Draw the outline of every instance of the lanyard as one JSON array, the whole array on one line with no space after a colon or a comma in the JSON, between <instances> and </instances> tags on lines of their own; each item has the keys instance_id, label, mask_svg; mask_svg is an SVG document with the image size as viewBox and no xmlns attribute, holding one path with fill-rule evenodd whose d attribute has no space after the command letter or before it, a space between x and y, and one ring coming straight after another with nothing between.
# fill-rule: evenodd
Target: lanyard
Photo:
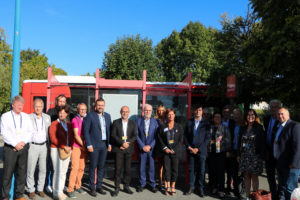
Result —
<instances>
[{"instance_id":1,"label":"lanyard","mask_svg":"<svg viewBox=\"0 0 300 200\"><path fill-rule=\"evenodd\" d=\"M34 118L36 127L37 132L38 130L38 128L36 118ZM41 117L42 119L42 123L41 130L43 130L43 125L44 127L43 121L43 117Z\"/></svg>"},{"instance_id":2,"label":"lanyard","mask_svg":"<svg viewBox=\"0 0 300 200\"><path fill-rule=\"evenodd\" d=\"M16 124L12 110L11 109L11 114L13 119L15 130L17 128L16 125ZM22 116L20 112L20 129L22 129Z\"/></svg>"}]
</instances>

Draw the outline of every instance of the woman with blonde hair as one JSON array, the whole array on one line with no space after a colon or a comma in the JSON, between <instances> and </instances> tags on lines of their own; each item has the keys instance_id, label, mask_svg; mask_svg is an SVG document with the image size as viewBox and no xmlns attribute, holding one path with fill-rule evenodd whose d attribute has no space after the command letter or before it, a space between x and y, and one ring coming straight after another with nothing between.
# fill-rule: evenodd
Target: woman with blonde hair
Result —
<instances>
[{"instance_id":1,"label":"woman with blonde hair","mask_svg":"<svg viewBox=\"0 0 300 200\"><path fill-rule=\"evenodd\" d=\"M157 174L159 175L159 188L162 189L163 183L163 152L162 152L160 147L159 146L159 142L156 142L155 149L154 151L157 162L157 166L156 168L158 172ZM159 105L156 110L155 116L154 117L157 121L160 127L167 122L166 117L166 110L165 106L161 105Z\"/></svg>"}]
</instances>

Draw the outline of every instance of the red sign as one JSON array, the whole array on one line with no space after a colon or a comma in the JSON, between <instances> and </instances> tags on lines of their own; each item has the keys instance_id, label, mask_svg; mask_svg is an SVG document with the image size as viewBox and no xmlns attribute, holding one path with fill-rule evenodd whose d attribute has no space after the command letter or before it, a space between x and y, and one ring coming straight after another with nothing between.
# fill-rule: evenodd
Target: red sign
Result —
<instances>
[{"instance_id":1,"label":"red sign","mask_svg":"<svg viewBox=\"0 0 300 200\"><path fill-rule=\"evenodd\" d=\"M231 75L227 77L227 86L226 97L230 98L231 97L235 97L236 95L236 75Z\"/></svg>"}]
</instances>

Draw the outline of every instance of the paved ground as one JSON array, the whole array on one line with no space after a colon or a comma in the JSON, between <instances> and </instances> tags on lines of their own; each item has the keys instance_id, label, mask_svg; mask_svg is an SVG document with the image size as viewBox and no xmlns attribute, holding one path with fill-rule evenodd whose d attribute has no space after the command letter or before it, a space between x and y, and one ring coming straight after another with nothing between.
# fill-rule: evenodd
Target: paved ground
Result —
<instances>
[{"instance_id":1,"label":"paved ground","mask_svg":"<svg viewBox=\"0 0 300 200\"><path fill-rule=\"evenodd\" d=\"M104 180L104 188L108 193L105 195L100 195L100 194L96 197L91 197L88 193L83 195L77 193L76 195L77 199L91 200L95 199L99 199L99 198L104 200L109 199L131 199L133 200L138 199L149 200L155 199L159 200L172 199L202 199L198 195L194 194L187 196L183 195L183 190L184 192L186 187L185 185L184 168L183 164L179 166L179 177L177 181L177 187L176 185L177 191L176 196L166 196L160 192L155 193L155 194L150 191L146 189L141 193L136 193L135 188L138 183L137 163L134 163L132 169L132 174L133 176L131 188L134 192L133 196L125 193L121 190L118 197L111 197L110 192L114 190L113 183L113 170L114 168L112 163L107 163L107 167L106 176ZM2 185L2 180L3 166L2 159L3 143L0 137L0 188ZM266 181L266 177L264 175L259 177L260 185L260 189L269 189ZM88 177L86 173L83 178L83 188L87 190ZM218 199L216 196L207 196L203 199L209 200ZM48 196L47 198L37 198L37 200L42 199L47 200L52 198ZM224 199L235 199L234 197L228 196ZM122 187L121 185L121 189L123 189ZM28 200L29 198L26 196Z\"/></svg>"}]
</instances>

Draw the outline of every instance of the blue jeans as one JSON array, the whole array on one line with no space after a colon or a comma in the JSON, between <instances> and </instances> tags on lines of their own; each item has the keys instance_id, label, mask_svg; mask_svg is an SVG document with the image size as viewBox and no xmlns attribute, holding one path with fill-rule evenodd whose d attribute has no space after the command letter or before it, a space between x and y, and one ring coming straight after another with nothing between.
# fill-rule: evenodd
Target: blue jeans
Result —
<instances>
[{"instance_id":1,"label":"blue jeans","mask_svg":"<svg viewBox=\"0 0 300 200\"><path fill-rule=\"evenodd\" d=\"M206 158L201 156L198 154L195 155L193 154L188 153L189 169L189 183L190 189L194 190L195 188L194 184L195 182L195 171L198 171L199 175L199 179L198 181L199 185L199 189L202 190L204 189L205 170L205 160Z\"/></svg>"},{"instance_id":2,"label":"blue jeans","mask_svg":"<svg viewBox=\"0 0 300 200\"><path fill-rule=\"evenodd\" d=\"M300 174L300 169L282 169L278 168L278 198L280 199L284 199L289 200L294 189L296 189L298 186L298 178Z\"/></svg>"}]
</instances>

